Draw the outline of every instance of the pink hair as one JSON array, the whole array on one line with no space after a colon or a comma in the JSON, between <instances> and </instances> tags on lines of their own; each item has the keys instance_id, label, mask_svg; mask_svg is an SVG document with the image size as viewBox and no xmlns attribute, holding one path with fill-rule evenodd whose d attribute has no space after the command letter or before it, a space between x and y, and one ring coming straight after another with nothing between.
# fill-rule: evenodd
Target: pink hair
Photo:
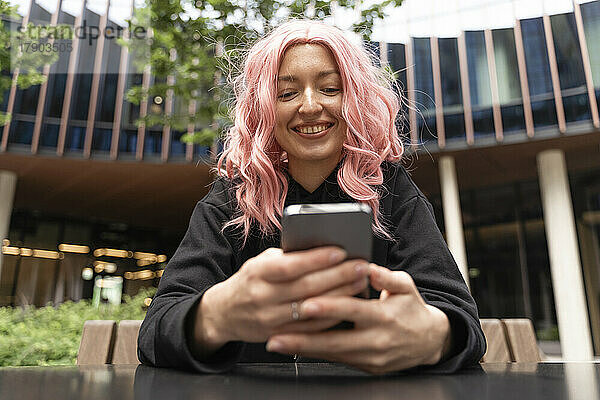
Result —
<instances>
[{"instance_id":1,"label":"pink hair","mask_svg":"<svg viewBox=\"0 0 600 400\"><path fill-rule=\"evenodd\" d=\"M285 154L274 137L277 74L285 52L291 46L308 43L322 45L331 51L337 63L343 84L343 105L342 116L348 127L346 140L342 150L343 163L337 174L337 181L344 192L357 201L368 204L374 212L373 229L377 235L390 238L379 212L380 195L376 188L383 183L382 161L399 162L403 153L403 147L395 123L400 107L400 100L393 88L393 84L383 71L374 66L367 51L361 46L352 43L339 29L320 22L305 20L292 20L275 29L251 48L245 60L242 74L234 81L235 99L234 125L226 134L224 150L217 163L218 174L232 179L237 178L234 188L240 214L224 225L244 227L244 243L254 222L258 223L262 234L270 234L281 227L279 220L282 214L288 188L288 179L283 171L285 167Z\"/></svg>"}]
</instances>

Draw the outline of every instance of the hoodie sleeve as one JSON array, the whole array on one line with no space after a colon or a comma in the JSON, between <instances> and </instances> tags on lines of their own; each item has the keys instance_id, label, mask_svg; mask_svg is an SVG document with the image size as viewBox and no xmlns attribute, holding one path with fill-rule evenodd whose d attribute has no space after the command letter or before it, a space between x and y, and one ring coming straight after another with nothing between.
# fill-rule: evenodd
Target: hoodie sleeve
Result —
<instances>
[{"instance_id":1,"label":"hoodie sleeve","mask_svg":"<svg viewBox=\"0 0 600 400\"><path fill-rule=\"evenodd\" d=\"M229 220L222 206L227 204L227 189L221 180L217 180L206 197L195 206L188 229L180 245L165 269L156 294L143 321L138 338L138 358L144 364L159 367L165 367L192 370L209 373L223 372L231 368L237 361L241 355L243 344L238 342L232 342L225 345L210 358L202 362L194 358L188 345L188 334L192 317L205 291L215 284L225 280L233 274L236 262L232 244L221 232L222 225Z\"/></svg>"}]
</instances>

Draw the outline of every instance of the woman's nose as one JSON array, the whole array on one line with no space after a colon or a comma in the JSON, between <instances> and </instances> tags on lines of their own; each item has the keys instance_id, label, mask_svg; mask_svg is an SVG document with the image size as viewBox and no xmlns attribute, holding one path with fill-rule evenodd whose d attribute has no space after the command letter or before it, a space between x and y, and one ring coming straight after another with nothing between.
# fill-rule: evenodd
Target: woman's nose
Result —
<instances>
[{"instance_id":1,"label":"woman's nose","mask_svg":"<svg viewBox=\"0 0 600 400\"><path fill-rule=\"evenodd\" d=\"M301 107L300 105L299 113L304 114L309 114L320 113L323 108L318 99L315 93L312 89L305 90L301 100L302 102Z\"/></svg>"}]
</instances>

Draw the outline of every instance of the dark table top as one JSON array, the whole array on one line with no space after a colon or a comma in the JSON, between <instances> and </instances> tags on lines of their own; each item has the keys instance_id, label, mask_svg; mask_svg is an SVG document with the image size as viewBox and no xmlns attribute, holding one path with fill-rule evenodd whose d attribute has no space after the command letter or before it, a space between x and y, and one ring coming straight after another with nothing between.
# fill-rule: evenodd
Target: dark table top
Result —
<instances>
[{"instance_id":1,"label":"dark table top","mask_svg":"<svg viewBox=\"0 0 600 400\"><path fill-rule=\"evenodd\" d=\"M176 399L312 399L372 399L376 400L393 399L429 400L444 399L487 399L518 400L551 399L600 400L600 363L541 363L536 364L488 364L453 375L437 375L420 373L373 376L336 364L298 364L297 373L294 364L241 364L229 373L218 375L201 375L165 369L159 369L143 366L93 366L0 368L0 399L38 400L43 399L155 399L159 400Z\"/></svg>"}]
</instances>

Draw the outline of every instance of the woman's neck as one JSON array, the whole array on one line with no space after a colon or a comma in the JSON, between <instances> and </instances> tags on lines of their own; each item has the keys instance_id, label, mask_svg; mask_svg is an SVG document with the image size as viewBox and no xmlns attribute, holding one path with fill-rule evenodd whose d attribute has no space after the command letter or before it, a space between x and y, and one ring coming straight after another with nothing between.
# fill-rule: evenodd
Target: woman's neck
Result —
<instances>
[{"instance_id":1,"label":"woman's neck","mask_svg":"<svg viewBox=\"0 0 600 400\"><path fill-rule=\"evenodd\" d=\"M320 161L311 161L288 159L288 171L292 178L306 190L311 193L315 191L333 171L339 162L339 160L331 159Z\"/></svg>"}]
</instances>

